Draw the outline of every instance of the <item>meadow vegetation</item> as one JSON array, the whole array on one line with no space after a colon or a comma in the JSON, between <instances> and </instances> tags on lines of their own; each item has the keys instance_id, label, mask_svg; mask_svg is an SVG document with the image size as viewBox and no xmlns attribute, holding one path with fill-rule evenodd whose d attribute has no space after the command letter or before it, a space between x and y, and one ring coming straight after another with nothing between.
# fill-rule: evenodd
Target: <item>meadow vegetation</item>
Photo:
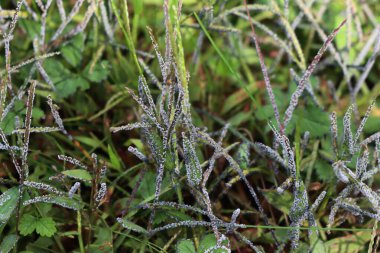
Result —
<instances>
[{"instance_id":1,"label":"meadow vegetation","mask_svg":"<svg viewBox=\"0 0 380 253\"><path fill-rule=\"evenodd\" d=\"M380 15L377 0L261 0L253 1L201 0L5 0L0 4L0 252L92 252L173 252L184 253L267 252L378 252L379 246L378 222L380 218L380 109L377 97L379 93Z\"/></svg>"}]
</instances>

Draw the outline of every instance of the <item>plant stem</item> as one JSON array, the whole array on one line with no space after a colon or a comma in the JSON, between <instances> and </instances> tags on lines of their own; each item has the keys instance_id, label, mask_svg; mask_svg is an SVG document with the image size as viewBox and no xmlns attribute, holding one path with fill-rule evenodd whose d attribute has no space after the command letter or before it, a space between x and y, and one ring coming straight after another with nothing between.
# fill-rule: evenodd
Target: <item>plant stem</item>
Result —
<instances>
[{"instance_id":1,"label":"plant stem","mask_svg":"<svg viewBox=\"0 0 380 253\"><path fill-rule=\"evenodd\" d=\"M82 233L82 228L81 217L81 213L78 209L77 214L77 219L78 235L78 242L80 247L80 251L81 253L85 253L86 252L84 247Z\"/></svg>"}]
</instances>

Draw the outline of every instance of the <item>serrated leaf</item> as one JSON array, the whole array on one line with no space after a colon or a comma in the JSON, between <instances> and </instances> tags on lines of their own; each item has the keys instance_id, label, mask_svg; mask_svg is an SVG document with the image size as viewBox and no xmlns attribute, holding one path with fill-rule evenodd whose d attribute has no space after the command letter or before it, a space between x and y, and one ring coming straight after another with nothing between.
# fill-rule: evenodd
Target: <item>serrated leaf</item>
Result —
<instances>
[{"instance_id":1,"label":"serrated leaf","mask_svg":"<svg viewBox=\"0 0 380 253\"><path fill-rule=\"evenodd\" d=\"M88 89L90 86L89 82L86 79L75 73L73 73L69 70L59 61L55 59L50 58L45 60L43 66L46 72L56 87L56 93L57 97L61 98L65 98L75 93L77 89L84 90Z\"/></svg>"},{"instance_id":2,"label":"serrated leaf","mask_svg":"<svg viewBox=\"0 0 380 253\"><path fill-rule=\"evenodd\" d=\"M56 223L54 221L51 217L45 217L38 219L38 220L35 227L36 227L36 232L42 236L46 236L49 237L53 236L56 232L57 231L56 227Z\"/></svg>"},{"instance_id":3,"label":"serrated leaf","mask_svg":"<svg viewBox=\"0 0 380 253\"><path fill-rule=\"evenodd\" d=\"M16 234L10 234L6 236L5 236L0 246L0 252L3 253L7 253L11 251L16 244L19 238Z\"/></svg>"},{"instance_id":4,"label":"serrated leaf","mask_svg":"<svg viewBox=\"0 0 380 253\"><path fill-rule=\"evenodd\" d=\"M17 205L19 197L19 192L18 187L14 187L9 189L0 196L0 224L2 224L8 221Z\"/></svg>"},{"instance_id":5,"label":"serrated leaf","mask_svg":"<svg viewBox=\"0 0 380 253\"><path fill-rule=\"evenodd\" d=\"M179 253L196 253L195 247L193 242L191 240L187 239L183 240L182 240L178 243L176 248L177 248L176 252Z\"/></svg>"},{"instance_id":6,"label":"serrated leaf","mask_svg":"<svg viewBox=\"0 0 380 253\"><path fill-rule=\"evenodd\" d=\"M80 76L75 76L74 73L71 77L57 84L56 85L56 94L61 98L65 98L73 94L79 89L83 91L89 88L91 86L90 85L87 80Z\"/></svg>"},{"instance_id":7,"label":"serrated leaf","mask_svg":"<svg viewBox=\"0 0 380 253\"><path fill-rule=\"evenodd\" d=\"M117 220L124 228L137 232L145 234L148 233L147 230L140 226L132 222L125 218L118 218Z\"/></svg>"},{"instance_id":8,"label":"serrated leaf","mask_svg":"<svg viewBox=\"0 0 380 253\"><path fill-rule=\"evenodd\" d=\"M97 62L92 68L91 64L88 64L85 69L82 76L88 79L93 82L100 82L106 79L108 75L109 71L109 66L108 61L100 61L102 62Z\"/></svg>"},{"instance_id":9,"label":"serrated leaf","mask_svg":"<svg viewBox=\"0 0 380 253\"><path fill-rule=\"evenodd\" d=\"M327 181L327 182L335 179L335 175L333 169L332 169L330 164L322 159L317 159L314 166L315 168L315 170L320 180Z\"/></svg>"},{"instance_id":10,"label":"serrated leaf","mask_svg":"<svg viewBox=\"0 0 380 253\"><path fill-rule=\"evenodd\" d=\"M286 132L287 134L291 134L295 128L296 122L299 124L300 132L303 133L309 130L311 137L321 137L324 135L329 133L330 129L330 123L329 114L314 106L309 106L302 109L299 108L295 110L293 117L288 126Z\"/></svg>"},{"instance_id":11,"label":"serrated leaf","mask_svg":"<svg viewBox=\"0 0 380 253\"><path fill-rule=\"evenodd\" d=\"M28 235L34 232L35 229L39 235L44 236L51 237L57 231L56 227L56 223L54 221L51 217L45 217L39 218L35 217L32 215L28 214L24 214L21 219L20 222L19 228L20 234L24 235Z\"/></svg>"},{"instance_id":12,"label":"serrated leaf","mask_svg":"<svg viewBox=\"0 0 380 253\"><path fill-rule=\"evenodd\" d=\"M217 245L217 241L214 234L207 234L209 235L205 235L202 239L199 246L199 253L203 253L209 249L216 246ZM216 249L211 252L215 253L226 253L227 251L223 249ZM223 241L221 244L221 246L227 246L228 244L228 242L227 241Z\"/></svg>"},{"instance_id":13,"label":"serrated leaf","mask_svg":"<svg viewBox=\"0 0 380 253\"><path fill-rule=\"evenodd\" d=\"M20 234L25 236L31 234L35 230L36 226L36 222L37 218L29 214L24 214L20 220L19 229Z\"/></svg>"},{"instance_id":14,"label":"serrated leaf","mask_svg":"<svg viewBox=\"0 0 380 253\"><path fill-rule=\"evenodd\" d=\"M73 38L70 42L64 45L61 49L62 56L66 59L66 61L70 63L73 67L76 67L80 62L82 58L82 54L84 47L84 37L83 33L79 33L78 35Z\"/></svg>"},{"instance_id":15,"label":"serrated leaf","mask_svg":"<svg viewBox=\"0 0 380 253\"><path fill-rule=\"evenodd\" d=\"M69 177L80 180L85 181L90 181L92 180L92 176L91 175L87 170L81 169L75 169L71 170L66 170L61 173Z\"/></svg>"},{"instance_id":16,"label":"serrated leaf","mask_svg":"<svg viewBox=\"0 0 380 253\"><path fill-rule=\"evenodd\" d=\"M54 83L56 84L62 82L71 76L71 72L58 60L53 58L49 58L45 60L43 66L45 70L53 82Z\"/></svg>"},{"instance_id":17,"label":"serrated leaf","mask_svg":"<svg viewBox=\"0 0 380 253\"><path fill-rule=\"evenodd\" d=\"M136 193L136 195L146 201L154 200L155 190L156 173L152 171L147 171L144 176L138 189ZM165 176L163 179L162 185L162 189L169 187L170 183L169 177ZM128 184L129 186L133 188L136 184L138 179L138 177L133 178Z\"/></svg>"}]
</instances>

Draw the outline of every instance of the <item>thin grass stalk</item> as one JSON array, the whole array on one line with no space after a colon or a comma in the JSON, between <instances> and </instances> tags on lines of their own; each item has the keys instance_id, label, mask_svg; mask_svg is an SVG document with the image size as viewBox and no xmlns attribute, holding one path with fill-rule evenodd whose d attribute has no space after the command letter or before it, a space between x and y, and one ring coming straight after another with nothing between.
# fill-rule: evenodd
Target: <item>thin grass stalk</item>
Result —
<instances>
[{"instance_id":1,"label":"thin grass stalk","mask_svg":"<svg viewBox=\"0 0 380 253\"><path fill-rule=\"evenodd\" d=\"M257 38L250 14L247 4L247 0L244 0L245 7L247 15L249 19L251 28L252 36L252 38L254 42L259 59L261 68L265 83L266 87L275 116L276 121L279 128L281 129L283 128L281 123L280 118L278 107L275 98L270 81L267 69L264 60L261 50L259 42Z\"/></svg>"},{"instance_id":2,"label":"thin grass stalk","mask_svg":"<svg viewBox=\"0 0 380 253\"><path fill-rule=\"evenodd\" d=\"M353 91L355 96L356 96L364 82L367 79L368 75L372 68L375 62L376 58L379 54L380 50L380 29L378 29L378 32L375 47L374 46L374 51L372 55L367 62L364 68L364 70L355 86L354 91Z\"/></svg>"},{"instance_id":3,"label":"thin grass stalk","mask_svg":"<svg viewBox=\"0 0 380 253\"><path fill-rule=\"evenodd\" d=\"M132 33L131 33L129 17L128 7L127 0L123 0L123 14L122 19L119 13L118 8L115 2L117 0L111 0L111 5L120 27L121 28L125 38L127 46L130 51L131 52L134 63L138 71L140 76L142 76L143 72L139 64L138 59L134 45L132 38ZM125 22L125 27L124 25Z\"/></svg>"},{"instance_id":4,"label":"thin grass stalk","mask_svg":"<svg viewBox=\"0 0 380 253\"><path fill-rule=\"evenodd\" d=\"M60 25L50 40L50 42L57 40L60 35L61 35L63 31L73 18L79 11L84 1L85 0L79 0L77 1L76 1L72 9L67 17Z\"/></svg>"},{"instance_id":5,"label":"thin grass stalk","mask_svg":"<svg viewBox=\"0 0 380 253\"><path fill-rule=\"evenodd\" d=\"M327 38L322 46L304 73L298 85L296 90L292 95L290 103L285 113L283 125L285 130L293 115L293 113L298 103L298 101L304 90L308 80L313 72L317 64L318 64L326 50L339 31L346 22L346 20L344 20Z\"/></svg>"},{"instance_id":6,"label":"thin grass stalk","mask_svg":"<svg viewBox=\"0 0 380 253\"><path fill-rule=\"evenodd\" d=\"M271 2L273 6L275 12L279 17L281 22L284 26L285 30L289 36L289 37L292 42L294 48L298 56L301 63L301 69L305 69L306 67L305 58L299 42L294 30L288 20L284 15L282 15L279 7L276 1L272 0Z\"/></svg>"}]
</instances>

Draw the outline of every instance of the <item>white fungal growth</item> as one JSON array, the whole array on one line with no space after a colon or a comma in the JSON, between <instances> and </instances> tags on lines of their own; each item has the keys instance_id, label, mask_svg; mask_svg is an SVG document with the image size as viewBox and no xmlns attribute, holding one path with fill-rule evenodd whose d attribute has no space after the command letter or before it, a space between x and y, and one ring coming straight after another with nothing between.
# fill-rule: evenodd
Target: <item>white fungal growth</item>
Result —
<instances>
[{"instance_id":1,"label":"white fungal growth","mask_svg":"<svg viewBox=\"0 0 380 253\"><path fill-rule=\"evenodd\" d=\"M11 195L7 194L2 194L0 198L0 207L2 206L11 199Z\"/></svg>"},{"instance_id":2,"label":"white fungal growth","mask_svg":"<svg viewBox=\"0 0 380 253\"><path fill-rule=\"evenodd\" d=\"M184 156L188 182L191 186L195 186L199 185L202 179L202 170L196 153L192 142L186 137L185 133L182 133L183 141Z\"/></svg>"},{"instance_id":3,"label":"white fungal growth","mask_svg":"<svg viewBox=\"0 0 380 253\"><path fill-rule=\"evenodd\" d=\"M56 0L57 5L61 19L62 22L65 22L66 20L66 14L63 4L62 0Z\"/></svg>"},{"instance_id":4,"label":"white fungal growth","mask_svg":"<svg viewBox=\"0 0 380 253\"><path fill-rule=\"evenodd\" d=\"M147 157L143 154L137 149L131 146L129 146L128 149L128 151L135 155L138 158L142 161L145 161L143 162L147 161Z\"/></svg>"},{"instance_id":5,"label":"white fungal growth","mask_svg":"<svg viewBox=\"0 0 380 253\"><path fill-rule=\"evenodd\" d=\"M59 27L54 34L51 39L51 41L53 41L57 39L61 34L65 28L68 24L78 12L80 8L84 1L85 0L80 0L76 1L74 6L73 7L71 11L65 20L61 23Z\"/></svg>"},{"instance_id":6,"label":"white fungal growth","mask_svg":"<svg viewBox=\"0 0 380 253\"><path fill-rule=\"evenodd\" d=\"M278 187L277 187L276 191L280 194L281 194L286 190L290 188L293 184L294 179L293 177L289 177Z\"/></svg>"},{"instance_id":7,"label":"white fungal growth","mask_svg":"<svg viewBox=\"0 0 380 253\"><path fill-rule=\"evenodd\" d=\"M357 141L358 141L361 134L364 128L365 124L371 113L371 112L375 105L376 100L372 100L372 101L365 114L356 132L354 139L354 143L356 146Z\"/></svg>"},{"instance_id":8,"label":"white fungal growth","mask_svg":"<svg viewBox=\"0 0 380 253\"><path fill-rule=\"evenodd\" d=\"M87 169L87 166L83 164L78 160L72 157L63 155L58 155L58 159L69 163L75 166L82 167L80 168Z\"/></svg>"},{"instance_id":9,"label":"white fungal growth","mask_svg":"<svg viewBox=\"0 0 380 253\"><path fill-rule=\"evenodd\" d=\"M107 187L106 183L101 183L101 184L95 199L98 204L105 196L107 192Z\"/></svg>"},{"instance_id":10,"label":"white fungal growth","mask_svg":"<svg viewBox=\"0 0 380 253\"><path fill-rule=\"evenodd\" d=\"M47 203L51 203L59 205L68 209L78 210L81 208L80 207L79 203L78 203L72 199L68 198L67 199L63 199L58 196L54 195L42 195L44 196L39 196L28 200L23 202L23 206L27 206L31 204L44 202Z\"/></svg>"},{"instance_id":11,"label":"white fungal growth","mask_svg":"<svg viewBox=\"0 0 380 253\"><path fill-rule=\"evenodd\" d=\"M330 116L330 123L331 121L330 129L332 141L333 150L335 154L335 156L338 156L338 132L337 121L337 117L335 112L333 112Z\"/></svg>"},{"instance_id":12,"label":"white fungal growth","mask_svg":"<svg viewBox=\"0 0 380 253\"><path fill-rule=\"evenodd\" d=\"M49 94L48 99L48 104L50 108L54 119L56 123L60 129L62 133L64 133L72 142L73 138L66 130L63 124L63 122L56 108L57 106L55 104L54 105L51 97Z\"/></svg>"},{"instance_id":13,"label":"white fungal growth","mask_svg":"<svg viewBox=\"0 0 380 253\"><path fill-rule=\"evenodd\" d=\"M351 115L354 107L355 106L351 105L345 114L343 119L343 123L344 133L343 132L344 137L343 142L345 142L347 143L349 148L350 154L353 154L354 152L354 142L351 127Z\"/></svg>"},{"instance_id":14,"label":"white fungal growth","mask_svg":"<svg viewBox=\"0 0 380 253\"><path fill-rule=\"evenodd\" d=\"M72 198L74 196L75 192L77 192L80 187L81 183L80 185L80 182L76 182L70 189L68 193L69 198Z\"/></svg>"},{"instance_id":15,"label":"white fungal growth","mask_svg":"<svg viewBox=\"0 0 380 253\"><path fill-rule=\"evenodd\" d=\"M63 196L65 193L50 185L44 183L29 181L24 181L24 185L30 187L37 189L43 190Z\"/></svg>"},{"instance_id":16,"label":"white fungal growth","mask_svg":"<svg viewBox=\"0 0 380 253\"><path fill-rule=\"evenodd\" d=\"M256 142L255 145L267 156L271 159L275 161L285 168L287 168L286 162L284 160L278 153L278 152L274 150L270 147L269 147L264 144Z\"/></svg>"},{"instance_id":17,"label":"white fungal growth","mask_svg":"<svg viewBox=\"0 0 380 253\"><path fill-rule=\"evenodd\" d=\"M361 178L362 176L366 171L367 167L369 163L369 151L366 149L365 149L362 155L357 159L356 170L356 178Z\"/></svg>"},{"instance_id":18,"label":"white fungal growth","mask_svg":"<svg viewBox=\"0 0 380 253\"><path fill-rule=\"evenodd\" d=\"M104 27L106 33L109 39L112 41L114 40L114 32L109 22L109 21L106 8L103 0L99 3L101 14L102 20Z\"/></svg>"},{"instance_id":19,"label":"white fungal growth","mask_svg":"<svg viewBox=\"0 0 380 253\"><path fill-rule=\"evenodd\" d=\"M89 21L93 15L95 11L96 7L96 5L95 1L91 1L90 4L85 13L84 16L83 20L66 35L68 37L72 37L80 33L82 33L87 26ZM79 1L81 0L77 0Z\"/></svg>"},{"instance_id":20,"label":"white fungal growth","mask_svg":"<svg viewBox=\"0 0 380 253\"><path fill-rule=\"evenodd\" d=\"M333 169L335 174L341 182L348 183L349 181L349 179L347 175L346 174L346 170L348 169L344 163L346 163L342 161L338 161L333 164Z\"/></svg>"},{"instance_id":21,"label":"white fungal growth","mask_svg":"<svg viewBox=\"0 0 380 253\"><path fill-rule=\"evenodd\" d=\"M107 170L107 166L105 165L103 165L100 171L100 177L103 178L106 176Z\"/></svg>"}]
</instances>

